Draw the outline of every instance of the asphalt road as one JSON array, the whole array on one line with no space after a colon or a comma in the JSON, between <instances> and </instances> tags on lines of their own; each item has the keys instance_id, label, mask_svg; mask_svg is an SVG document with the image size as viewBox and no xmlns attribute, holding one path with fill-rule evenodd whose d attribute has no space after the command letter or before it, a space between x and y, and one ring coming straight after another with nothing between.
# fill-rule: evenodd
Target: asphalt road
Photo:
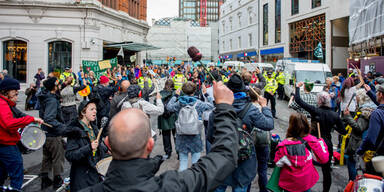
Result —
<instances>
[{"instance_id":1,"label":"asphalt road","mask_svg":"<svg viewBox=\"0 0 384 192\"><path fill-rule=\"evenodd\" d=\"M285 137L285 132L288 126L288 120L290 115L293 111L287 107L287 101L278 101L276 106L278 119L275 119L275 127L272 133L279 134L282 139L286 138ZM42 157L42 150L38 150L30 154L23 155L24 163L25 175L38 175L40 172L40 168ZM335 166L332 173L332 178L333 182L331 190L333 192L339 191L343 191L347 183L348 175L346 166L341 167ZM176 154L174 151L170 159L165 161L160 168L158 175L168 170L177 170L179 165ZM40 178L33 179L33 181L23 188L24 191L31 192L40 191ZM162 142L162 138L163 137L159 136L156 142L155 147L153 151L152 156L164 154ZM322 173L320 168L316 167L320 176L320 178L316 185L312 189L312 191L322 191ZM20 92L20 96L19 101L17 105L19 109L24 109L25 96L23 92ZM252 184L251 191L258 191L257 175ZM67 161L65 164L65 170L64 177L68 177L70 168L70 165ZM156 117L152 117L151 120L152 124L157 131L157 124ZM38 116L38 111L27 111L26 113L34 116ZM336 143L337 134L335 132L333 136L334 143ZM272 168L268 168L268 176L270 176L272 172ZM53 191L52 187L43 191ZM228 188L227 191L231 191Z\"/></svg>"}]
</instances>

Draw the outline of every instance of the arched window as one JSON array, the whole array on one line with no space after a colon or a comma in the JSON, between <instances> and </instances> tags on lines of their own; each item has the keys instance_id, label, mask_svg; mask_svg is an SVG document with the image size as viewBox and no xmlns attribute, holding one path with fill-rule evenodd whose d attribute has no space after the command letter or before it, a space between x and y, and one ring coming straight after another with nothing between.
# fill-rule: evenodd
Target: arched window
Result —
<instances>
[{"instance_id":1,"label":"arched window","mask_svg":"<svg viewBox=\"0 0 384 192\"><path fill-rule=\"evenodd\" d=\"M4 65L3 68L7 70L8 70L8 75L24 83L26 82L27 56L27 42L20 40L11 40L3 42L3 61Z\"/></svg>"},{"instance_id":2,"label":"arched window","mask_svg":"<svg viewBox=\"0 0 384 192\"><path fill-rule=\"evenodd\" d=\"M72 43L64 41L55 41L48 43L48 72L55 72L53 71L58 70L62 71L67 66L71 67L72 65Z\"/></svg>"}]
</instances>

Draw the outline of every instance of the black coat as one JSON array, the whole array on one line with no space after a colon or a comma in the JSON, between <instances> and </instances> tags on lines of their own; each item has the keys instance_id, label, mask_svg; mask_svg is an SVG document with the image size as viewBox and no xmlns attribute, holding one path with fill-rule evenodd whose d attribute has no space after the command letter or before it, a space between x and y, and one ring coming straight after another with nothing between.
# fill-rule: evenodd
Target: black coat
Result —
<instances>
[{"instance_id":1,"label":"black coat","mask_svg":"<svg viewBox=\"0 0 384 192\"><path fill-rule=\"evenodd\" d=\"M215 137L215 143L212 144L211 152L202 158L190 168L184 171L180 172L176 170L166 172L158 176L155 175L159 168L161 161L159 158L147 159L133 159L126 161L113 160L108 170L105 181L90 188L82 190L82 192L113 192L111 191L120 192L138 191L145 192L177 192L194 191L198 192L203 191L212 191L234 170L237 165L237 158L238 148L235 144L238 140L238 136L236 132L236 114L232 105L222 104L218 104L215 113L215 124L216 128Z\"/></svg>"},{"instance_id":2,"label":"black coat","mask_svg":"<svg viewBox=\"0 0 384 192\"><path fill-rule=\"evenodd\" d=\"M42 129L47 132L46 135L48 137L53 137L62 136L63 133L66 127L65 126L63 119L62 113L59 100L59 96L51 93L46 90L44 90L37 96L40 103L39 117L43 119L45 123L52 125L52 127L48 127L44 125L41 126Z\"/></svg>"},{"instance_id":3,"label":"black coat","mask_svg":"<svg viewBox=\"0 0 384 192\"><path fill-rule=\"evenodd\" d=\"M107 149L103 142L100 143L97 151L94 157L91 146L91 142L86 131L80 123L79 120L74 120L68 127L65 132L65 136L68 136L65 155L66 159L71 163L70 177L71 181L70 186L70 191L75 192L98 183L101 182L101 178L97 171L96 166L97 162L106 156ZM97 128L94 124L91 124L96 137L99 132Z\"/></svg>"}]
</instances>

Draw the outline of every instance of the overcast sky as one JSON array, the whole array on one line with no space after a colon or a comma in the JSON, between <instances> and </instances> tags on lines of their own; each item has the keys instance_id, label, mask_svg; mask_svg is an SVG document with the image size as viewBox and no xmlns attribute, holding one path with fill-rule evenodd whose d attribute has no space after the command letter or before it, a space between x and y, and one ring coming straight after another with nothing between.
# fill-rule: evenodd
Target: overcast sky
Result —
<instances>
[{"instance_id":1,"label":"overcast sky","mask_svg":"<svg viewBox=\"0 0 384 192\"><path fill-rule=\"evenodd\" d=\"M161 18L168 17L173 17L178 16L178 6L179 0L148 0L147 3L147 21L149 25L152 25L152 18L156 19L156 20Z\"/></svg>"}]
</instances>

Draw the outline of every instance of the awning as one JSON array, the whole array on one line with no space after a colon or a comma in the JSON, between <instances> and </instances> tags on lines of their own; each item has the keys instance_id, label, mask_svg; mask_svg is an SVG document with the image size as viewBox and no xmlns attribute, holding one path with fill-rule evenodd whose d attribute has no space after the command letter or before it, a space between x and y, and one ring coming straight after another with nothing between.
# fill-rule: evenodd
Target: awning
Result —
<instances>
[{"instance_id":1,"label":"awning","mask_svg":"<svg viewBox=\"0 0 384 192\"><path fill-rule=\"evenodd\" d=\"M278 48L274 48L262 50L260 50L260 55L266 55L271 54L284 53L284 47L280 47Z\"/></svg>"},{"instance_id":2,"label":"awning","mask_svg":"<svg viewBox=\"0 0 384 192\"><path fill-rule=\"evenodd\" d=\"M105 47L118 48L122 47L127 50L138 52L141 51L150 50L154 50L161 49L161 48L151 45L143 43L127 42L124 42L120 43L106 44Z\"/></svg>"},{"instance_id":3,"label":"awning","mask_svg":"<svg viewBox=\"0 0 384 192\"><path fill-rule=\"evenodd\" d=\"M257 56L257 52L255 51L251 52L244 52L237 54L238 59L239 58L242 57L246 57Z\"/></svg>"}]
</instances>

